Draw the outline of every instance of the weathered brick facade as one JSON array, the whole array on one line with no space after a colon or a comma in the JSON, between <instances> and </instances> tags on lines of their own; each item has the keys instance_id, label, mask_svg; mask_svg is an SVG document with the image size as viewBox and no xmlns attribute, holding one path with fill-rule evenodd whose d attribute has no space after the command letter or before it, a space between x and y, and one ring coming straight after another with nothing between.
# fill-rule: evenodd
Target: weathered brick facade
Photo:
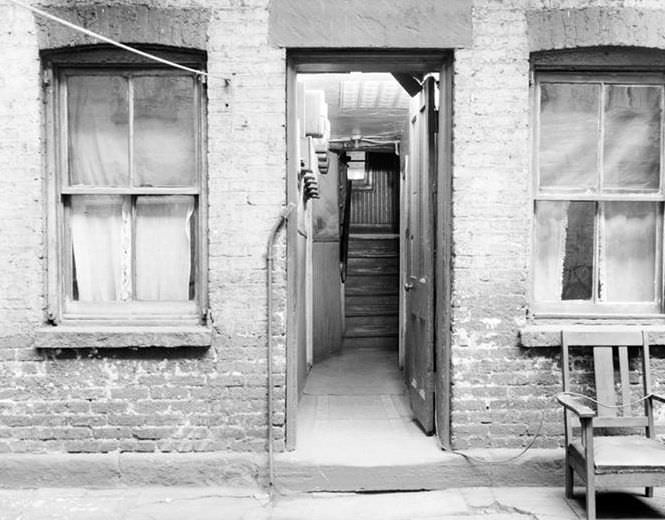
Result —
<instances>
[{"instance_id":1,"label":"weathered brick facade","mask_svg":"<svg viewBox=\"0 0 665 520\"><path fill-rule=\"evenodd\" d=\"M212 348L35 350L34 332L45 324L45 279L44 132L39 50L92 41L54 23L36 22L32 14L19 6L3 5L2 47L5 51L2 78L2 154L7 182L2 210L2 390L1 452L105 452L117 450L146 452L245 451L263 452L266 448L265 252L267 237L285 197L284 159L284 51L267 46L267 12L263 3L223 6L215 10L184 2L162 9L155 5L76 8L49 5L49 11L122 41L197 48L208 53L208 125L210 309L214 335ZM276 369L284 372L283 319L276 320ZM283 376L277 378L276 403L283 402ZM284 443L278 429L277 447ZM284 289L275 299L284 302ZM275 416L283 424L283 412Z\"/></svg>"},{"instance_id":2,"label":"weathered brick facade","mask_svg":"<svg viewBox=\"0 0 665 520\"><path fill-rule=\"evenodd\" d=\"M544 424L537 445L550 447L559 445L562 430L561 415L552 397L560 390L560 369L557 349L531 350L520 347L519 329L529 324L528 267L531 244L531 146L530 52L596 46L632 46L663 49L662 6L655 2L566 1L558 2L474 2L474 46L455 52L455 71L453 200L454 280L453 284L452 429L455 447L513 447L526 445L538 427L544 412ZM534 344L549 344L541 339Z\"/></svg>"},{"instance_id":3,"label":"weathered brick facade","mask_svg":"<svg viewBox=\"0 0 665 520\"><path fill-rule=\"evenodd\" d=\"M121 41L197 48L207 53L207 141L210 323L214 334L211 348L197 347L35 349L37 331L46 325L46 237L44 105L39 50L93 41L35 18L27 9L4 2L0 6L0 164L3 197L0 203L0 454L59 452L266 452L266 320L265 253L268 234L286 200L286 50L270 44L268 0L210 2L173 0L144 2L128 9L121 0L87 7L69 2L41 2L50 11ZM519 331L530 323L528 291L531 221L530 52L601 45L665 48L665 8L659 0L473 0L471 45L454 51L453 149L452 432L454 447L523 447L546 411L540 447L558 447L562 439L561 413L551 398L561 388L556 349L528 349L521 346ZM276 374L276 450L283 449L286 311L286 262L281 235L276 274L274 330Z\"/></svg>"}]
</instances>

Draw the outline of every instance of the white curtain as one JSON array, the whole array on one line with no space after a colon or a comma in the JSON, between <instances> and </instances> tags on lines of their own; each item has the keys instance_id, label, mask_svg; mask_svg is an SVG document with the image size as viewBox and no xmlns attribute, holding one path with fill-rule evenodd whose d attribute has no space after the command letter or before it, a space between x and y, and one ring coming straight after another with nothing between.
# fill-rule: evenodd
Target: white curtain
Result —
<instances>
[{"instance_id":1,"label":"white curtain","mask_svg":"<svg viewBox=\"0 0 665 520\"><path fill-rule=\"evenodd\" d=\"M194 198L187 196L139 196L136 206L135 241L135 276L134 299L149 301L186 301L190 299L190 281L192 269L192 238L191 227L194 210ZM127 199L124 212L121 197L98 197L81 196L72 198L71 233L79 301L117 301L131 299L131 222Z\"/></svg>"},{"instance_id":2,"label":"white curtain","mask_svg":"<svg viewBox=\"0 0 665 520\"><path fill-rule=\"evenodd\" d=\"M140 300L178 301L189 300L189 287L192 265L191 260L192 248L191 221L194 210L194 199L189 196L166 196L162 197L140 197L137 202L136 213L136 298Z\"/></svg>"},{"instance_id":3,"label":"white curtain","mask_svg":"<svg viewBox=\"0 0 665 520\"><path fill-rule=\"evenodd\" d=\"M72 198L70 226L75 271L78 290L78 300L92 302L121 300L126 292L127 277L123 275L122 263L123 253L123 222L122 199L118 197L102 197L81 196Z\"/></svg>"},{"instance_id":4,"label":"white curtain","mask_svg":"<svg viewBox=\"0 0 665 520\"><path fill-rule=\"evenodd\" d=\"M569 202L539 201L536 207L536 245L534 285L535 297L536 301L561 301L562 293L563 273L567 231L568 225L568 214Z\"/></svg>"},{"instance_id":5,"label":"white curtain","mask_svg":"<svg viewBox=\"0 0 665 520\"><path fill-rule=\"evenodd\" d=\"M624 302L637 302L654 301L656 293L656 239L657 203L613 202L604 203L603 236L599 257L601 276L600 296L603 301Z\"/></svg>"},{"instance_id":6,"label":"white curtain","mask_svg":"<svg viewBox=\"0 0 665 520\"><path fill-rule=\"evenodd\" d=\"M129 197L103 196L72 196L70 226L78 300L92 302L137 300L166 301L181 301L190 299L191 256L192 252L191 220L194 210L194 198L190 196L140 196L136 200L134 231L134 251L132 251L132 210ZM73 76L68 79L68 112L69 120L71 184L88 186L129 186L129 158L128 86L126 78L112 76ZM176 122L162 121L148 132L141 126L143 137L141 150L146 151L146 139L151 145L148 149L151 156L159 155L158 146L167 157L180 156L191 165L192 131L188 132L188 138L168 139ZM139 117L150 122L159 104L154 99L152 104L141 103ZM146 163L150 167L154 178L173 173L158 162ZM191 85L186 83L179 88L188 92L182 105L193 107ZM148 93L163 93L165 85L152 82ZM192 127L191 113L185 119L184 128ZM185 176L185 184L191 184L192 171ZM186 143L179 147L177 140Z\"/></svg>"},{"instance_id":7,"label":"white curtain","mask_svg":"<svg viewBox=\"0 0 665 520\"><path fill-rule=\"evenodd\" d=\"M68 78L68 100L70 180L73 185L98 186L113 186L128 185L128 118L127 83L124 78L105 76L72 76ZM78 288L78 301L119 301L128 297L130 280L122 259L128 254L131 241L125 230L125 222L129 217L129 209L125 207L123 220L123 201L122 197L82 196L73 196L71 200L71 215L70 226L76 284Z\"/></svg>"}]
</instances>

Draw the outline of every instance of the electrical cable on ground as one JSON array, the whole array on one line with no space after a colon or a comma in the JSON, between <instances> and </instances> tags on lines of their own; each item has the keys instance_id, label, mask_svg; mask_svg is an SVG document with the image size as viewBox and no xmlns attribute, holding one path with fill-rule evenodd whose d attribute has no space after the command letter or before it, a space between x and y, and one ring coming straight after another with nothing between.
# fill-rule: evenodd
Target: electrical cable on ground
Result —
<instances>
[{"instance_id":1,"label":"electrical cable on ground","mask_svg":"<svg viewBox=\"0 0 665 520\"><path fill-rule=\"evenodd\" d=\"M508 458L497 460L486 459L475 457L458 450L450 450L450 453L461 456L471 463L494 464L502 464L514 461L525 455L534 445L537 439L540 435L544 424L546 410L543 407L541 415L540 423L536 431L527 446L518 454ZM632 406L640 403L650 398L652 394L648 394L631 402L619 405L612 405L601 402L593 398L580 393L566 391L556 395L566 395L585 399L601 407L608 408L613 408L620 409L626 406Z\"/></svg>"},{"instance_id":2,"label":"electrical cable on ground","mask_svg":"<svg viewBox=\"0 0 665 520\"><path fill-rule=\"evenodd\" d=\"M485 459L473 456L458 450L450 450L450 453L461 456L469 462L471 463L494 464L502 464L514 461L525 455L533 446L540 435L544 424L546 410L543 407L540 422L538 427L527 446L522 449L521 452L516 455L504 459L494 460Z\"/></svg>"},{"instance_id":3,"label":"electrical cable on ground","mask_svg":"<svg viewBox=\"0 0 665 520\"><path fill-rule=\"evenodd\" d=\"M650 398L654 394L650 393L639 399L624 404L618 405L612 405L603 403L595 399L580 393L567 391L563 392L557 395L569 395L567 396L582 398L604 408L621 409L627 406L632 406L643 402Z\"/></svg>"},{"instance_id":4,"label":"electrical cable on ground","mask_svg":"<svg viewBox=\"0 0 665 520\"><path fill-rule=\"evenodd\" d=\"M40 16L48 19L81 33L111 45L154 61L175 68L189 72L198 76L207 77L215 77L223 80L227 86L230 82L230 79L226 77L219 77L202 70L194 69L144 51L142 51L134 47L124 44L105 36L85 28L38 8L18 0L7 0L7 1L30 11Z\"/></svg>"}]
</instances>

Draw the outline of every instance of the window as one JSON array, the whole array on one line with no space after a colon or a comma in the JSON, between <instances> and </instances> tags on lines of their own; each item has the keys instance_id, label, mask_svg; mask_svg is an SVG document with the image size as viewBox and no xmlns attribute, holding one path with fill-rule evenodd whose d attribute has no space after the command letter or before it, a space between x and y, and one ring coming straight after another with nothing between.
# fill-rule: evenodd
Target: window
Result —
<instances>
[{"instance_id":1,"label":"window","mask_svg":"<svg viewBox=\"0 0 665 520\"><path fill-rule=\"evenodd\" d=\"M54 171L51 189L55 200L49 232L55 235L54 245L49 252L58 262L49 262L51 285L50 303L58 321L95 320L198 323L202 313L205 288L203 257L205 240L204 218L205 202L202 151L202 84L192 74L174 69L121 64L101 67L68 64L53 67L55 92L53 97Z\"/></svg>"},{"instance_id":2,"label":"window","mask_svg":"<svg viewBox=\"0 0 665 520\"><path fill-rule=\"evenodd\" d=\"M660 313L662 309L663 135L663 89L665 82L663 75L595 74L566 74L544 73L536 77L536 106L533 283L534 309L536 313L637 314Z\"/></svg>"}]
</instances>

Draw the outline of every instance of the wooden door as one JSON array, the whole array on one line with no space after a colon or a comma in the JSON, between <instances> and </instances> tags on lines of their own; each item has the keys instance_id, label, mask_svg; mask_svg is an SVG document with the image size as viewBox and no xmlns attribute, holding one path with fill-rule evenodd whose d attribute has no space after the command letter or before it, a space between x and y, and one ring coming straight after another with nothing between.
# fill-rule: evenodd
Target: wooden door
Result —
<instances>
[{"instance_id":1,"label":"wooden door","mask_svg":"<svg viewBox=\"0 0 665 520\"><path fill-rule=\"evenodd\" d=\"M403 285L405 308L404 338L405 346L405 374L410 403L415 417L425 432L429 434L434 431L434 226L434 212L436 200L436 160L437 156L435 135L437 114L435 107L436 84L434 78L430 77L425 80L422 91L412 100L409 129L409 148L408 193L405 198L406 212L406 274Z\"/></svg>"}]
</instances>

